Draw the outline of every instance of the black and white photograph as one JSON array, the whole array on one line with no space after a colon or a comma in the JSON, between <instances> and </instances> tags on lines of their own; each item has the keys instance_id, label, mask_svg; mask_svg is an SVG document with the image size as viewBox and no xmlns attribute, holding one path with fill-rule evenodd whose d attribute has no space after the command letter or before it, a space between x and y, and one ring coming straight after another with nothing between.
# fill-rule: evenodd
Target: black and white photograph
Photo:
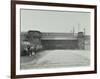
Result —
<instances>
[{"instance_id":1,"label":"black and white photograph","mask_svg":"<svg viewBox=\"0 0 100 79\"><path fill-rule=\"evenodd\" d=\"M90 37L91 39L90 32L90 12L63 11L58 11L44 10L24 9L20 9L21 28L20 37L21 38L20 41L20 61L21 65L20 68L22 69L47 68L66 67L72 67L89 66L90 64Z\"/></svg>"},{"instance_id":2,"label":"black and white photograph","mask_svg":"<svg viewBox=\"0 0 100 79\"><path fill-rule=\"evenodd\" d=\"M16 1L12 3L12 26L11 30L12 38L12 54L11 52L12 57L11 62L12 62L11 67L12 72L11 71L12 76L17 78L36 77L51 76L79 74L83 74L96 73L96 23L96 6L92 5L88 5L68 4L54 3L38 2ZM14 76L13 72L16 72Z\"/></svg>"}]
</instances>

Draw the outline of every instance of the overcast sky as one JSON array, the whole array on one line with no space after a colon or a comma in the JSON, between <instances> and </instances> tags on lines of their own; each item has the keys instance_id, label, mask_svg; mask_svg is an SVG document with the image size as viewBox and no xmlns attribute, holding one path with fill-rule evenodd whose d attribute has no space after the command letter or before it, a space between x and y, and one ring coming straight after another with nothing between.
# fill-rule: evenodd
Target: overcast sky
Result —
<instances>
[{"instance_id":1,"label":"overcast sky","mask_svg":"<svg viewBox=\"0 0 100 79\"><path fill-rule=\"evenodd\" d=\"M74 26L75 32L75 33L79 31L83 31L84 27L85 28L85 32L86 34L90 34L90 13L82 12L71 12L65 11L67 12L63 11L64 12L60 11L51 11L35 10L31 10L21 9L21 32L31 30L37 30L41 32L58 32L65 33L63 32L69 33L67 32L72 32Z\"/></svg>"}]
</instances>

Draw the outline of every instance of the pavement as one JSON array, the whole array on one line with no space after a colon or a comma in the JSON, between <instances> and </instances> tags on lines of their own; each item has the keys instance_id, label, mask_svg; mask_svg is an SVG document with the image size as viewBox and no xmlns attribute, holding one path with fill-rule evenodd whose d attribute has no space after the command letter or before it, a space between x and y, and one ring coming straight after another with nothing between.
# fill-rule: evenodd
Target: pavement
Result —
<instances>
[{"instance_id":1,"label":"pavement","mask_svg":"<svg viewBox=\"0 0 100 79\"><path fill-rule=\"evenodd\" d=\"M88 50L47 50L43 51L34 56L31 56L21 57L21 69L30 69L45 68L50 68L65 67L72 67L85 66L89 66L90 64L90 51Z\"/></svg>"}]
</instances>

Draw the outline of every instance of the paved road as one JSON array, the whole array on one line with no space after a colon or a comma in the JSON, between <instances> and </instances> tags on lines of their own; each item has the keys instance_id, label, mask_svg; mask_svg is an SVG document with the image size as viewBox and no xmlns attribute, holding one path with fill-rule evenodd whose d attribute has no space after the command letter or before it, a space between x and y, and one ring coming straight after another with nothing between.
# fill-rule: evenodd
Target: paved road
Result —
<instances>
[{"instance_id":1,"label":"paved road","mask_svg":"<svg viewBox=\"0 0 100 79\"><path fill-rule=\"evenodd\" d=\"M89 51L75 50L71 51L73 50L48 50L44 51L39 54L34 58L34 56L30 57L21 57L21 62L22 60L21 64L21 68L23 69L38 68L46 68L51 67L49 68L54 67L71 67L76 66L74 67L79 66L86 66L90 64L90 56Z\"/></svg>"}]
</instances>

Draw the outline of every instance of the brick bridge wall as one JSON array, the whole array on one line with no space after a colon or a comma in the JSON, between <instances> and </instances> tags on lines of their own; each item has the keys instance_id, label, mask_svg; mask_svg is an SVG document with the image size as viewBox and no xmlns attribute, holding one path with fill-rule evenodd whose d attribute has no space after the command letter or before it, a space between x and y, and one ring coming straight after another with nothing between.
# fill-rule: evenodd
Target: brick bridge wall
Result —
<instances>
[{"instance_id":1,"label":"brick bridge wall","mask_svg":"<svg viewBox=\"0 0 100 79\"><path fill-rule=\"evenodd\" d=\"M43 49L86 49L86 50L90 49L90 38L85 38L85 36L81 36L82 32L78 34L80 35L77 37L75 35L76 39L59 39L61 40L57 39L56 40L54 39L55 40L51 39L41 39L41 44L42 42ZM21 40L25 40L26 33L24 33L22 34L21 32ZM52 37L52 36L53 35L49 36ZM66 33L65 36L67 35ZM57 35L53 36L54 37ZM47 35L46 37L48 37ZM46 34L46 33L45 32L45 34ZM49 35L50 35L50 34L49 33ZM59 35L60 35L60 34L59 33ZM62 34L61 35L62 37ZM89 37L89 36L88 35L88 37ZM43 38L44 38L44 37L43 36Z\"/></svg>"}]
</instances>

